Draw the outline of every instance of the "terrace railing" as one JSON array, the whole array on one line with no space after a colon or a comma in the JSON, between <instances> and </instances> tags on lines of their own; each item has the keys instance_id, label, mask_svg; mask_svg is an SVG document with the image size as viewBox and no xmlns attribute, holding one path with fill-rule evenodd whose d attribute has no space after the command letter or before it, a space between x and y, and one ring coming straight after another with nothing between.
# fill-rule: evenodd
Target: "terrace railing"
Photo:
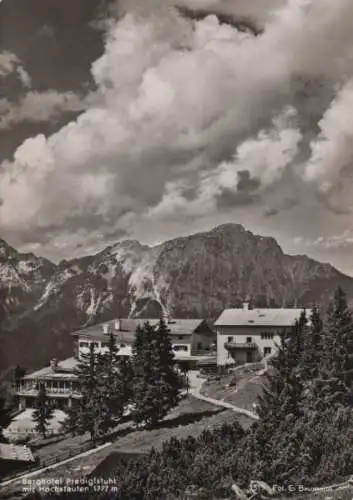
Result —
<instances>
[{"instance_id":1,"label":"terrace railing","mask_svg":"<svg viewBox=\"0 0 353 500\"><path fill-rule=\"evenodd\" d=\"M217 351L214 349L210 350L206 350L204 349L202 350L192 350L191 353L192 356L199 356L212 357L217 355Z\"/></svg>"},{"instance_id":2,"label":"terrace railing","mask_svg":"<svg viewBox=\"0 0 353 500\"><path fill-rule=\"evenodd\" d=\"M245 342L239 343L241 342L230 341L232 342L225 342L224 347L227 349L258 349L258 345L256 343L252 342Z\"/></svg>"},{"instance_id":3,"label":"terrace railing","mask_svg":"<svg viewBox=\"0 0 353 500\"><path fill-rule=\"evenodd\" d=\"M82 393L76 389L66 388L62 388L46 387L46 391L47 395L66 395L78 396ZM15 390L16 394L20 396L36 396L38 393L38 389L34 388L18 387Z\"/></svg>"}]
</instances>

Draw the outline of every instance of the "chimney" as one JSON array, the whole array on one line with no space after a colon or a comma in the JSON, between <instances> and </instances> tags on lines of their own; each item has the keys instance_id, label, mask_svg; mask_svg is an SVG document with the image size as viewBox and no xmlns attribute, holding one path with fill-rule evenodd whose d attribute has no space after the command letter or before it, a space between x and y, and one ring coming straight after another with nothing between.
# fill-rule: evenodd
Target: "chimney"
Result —
<instances>
[{"instance_id":1,"label":"chimney","mask_svg":"<svg viewBox=\"0 0 353 500\"><path fill-rule=\"evenodd\" d=\"M102 329L103 327L103 332L104 334L108 334L109 332L109 326L106 322L106 324L103 324Z\"/></svg>"},{"instance_id":2,"label":"chimney","mask_svg":"<svg viewBox=\"0 0 353 500\"><path fill-rule=\"evenodd\" d=\"M243 302L243 310L249 310L249 302Z\"/></svg>"},{"instance_id":3,"label":"chimney","mask_svg":"<svg viewBox=\"0 0 353 500\"><path fill-rule=\"evenodd\" d=\"M121 320L119 319L117 320L115 320L114 325L114 329L117 331L121 331Z\"/></svg>"},{"instance_id":4,"label":"chimney","mask_svg":"<svg viewBox=\"0 0 353 500\"><path fill-rule=\"evenodd\" d=\"M50 367L52 371L56 371L58 364L57 359L53 358L50 362Z\"/></svg>"}]
</instances>

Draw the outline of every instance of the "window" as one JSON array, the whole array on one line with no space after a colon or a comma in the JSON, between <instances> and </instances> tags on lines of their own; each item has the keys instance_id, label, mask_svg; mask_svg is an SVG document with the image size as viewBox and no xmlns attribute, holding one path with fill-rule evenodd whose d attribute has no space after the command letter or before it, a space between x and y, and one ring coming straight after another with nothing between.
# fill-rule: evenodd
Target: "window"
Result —
<instances>
[{"instance_id":1,"label":"window","mask_svg":"<svg viewBox=\"0 0 353 500\"><path fill-rule=\"evenodd\" d=\"M228 336L228 341L227 339L228 343L233 342L233 336Z\"/></svg>"},{"instance_id":2,"label":"window","mask_svg":"<svg viewBox=\"0 0 353 500\"><path fill-rule=\"evenodd\" d=\"M80 342L79 346L84 348L88 348L89 346L88 342Z\"/></svg>"},{"instance_id":3,"label":"window","mask_svg":"<svg viewBox=\"0 0 353 500\"><path fill-rule=\"evenodd\" d=\"M264 350L264 356L270 355L272 350L271 347L265 347Z\"/></svg>"},{"instance_id":4,"label":"window","mask_svg":"<svg viewBox=\"0 0 353 500\"><path fill-rule=\"evenodd\" d=\"M179 335L178 338L179 340L183 340L184 336L183 335Z\"/></svg>"},{"instance_id":5,"label":"window","mask_svg":"<svg viewBox=\"0 0 353 500\"><path fill-rule=\"evenodd\" d=\"M109 343L107 342L102 342L101 345L102 348L108 348L109 347Z\"/></svg>"},{"instance_id":6,"label":"window","mask_svg":"<svg viewBox=\"0 0 353 500\"><path fill-rule=\"evenodd\" d=\"M202 350L203 347L201 342L198 342L197 345L197 350Z\"/></svg>"},{"instance_id":7,"label":"window","mask_svg":"<svg viewBox=\"0 0 353 500\"><path fill-rule=\"evenodd\" d=\"M185 345L174 345L173 348L174 351L187 351L188 349L189 348Z\"/></svg>"},{"instance_id":8,"label":"window","mask_svg":"<svg viewBox=\"0 0 353 500\"><path fill-rule=\"evenodd\" d=\"M252 343L252 337L247 337L246 343L247 342L248 343Z\"/></svg>"},{"instance_id":9,"label":"window","mask_svg":"<svg viewBox=\"0 0 353 500\"><path fill-rule=\"evenodd\" d=\"M264 340L273 340L274 336L274 334L269 332L263 332L265 333L261 333L261 339Z\"/></svg>"}]
</instances>

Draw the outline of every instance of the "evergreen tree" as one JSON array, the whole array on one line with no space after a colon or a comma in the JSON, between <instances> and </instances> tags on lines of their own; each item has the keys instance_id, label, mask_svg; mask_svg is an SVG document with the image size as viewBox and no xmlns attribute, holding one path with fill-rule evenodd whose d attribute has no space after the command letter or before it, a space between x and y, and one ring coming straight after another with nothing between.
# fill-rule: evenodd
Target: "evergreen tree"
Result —
<instances>
[{"instance_id":1,"label":"evergreen tree","mask_svg":"<svg viewBox=\"0 0 353 500\"><path fill-rule=\"evenodd\" d=\"M134 407L133 414L133 418L136 424L139 425L144 422L148 422L149 414L154 412L153 395L152 390L153 375L154 375L152 363L154 361L153 356L153 346L154 328L147 322L142 326L138 325L132 348L133 385L133 403Z\"/></svg>"},{"instance_id":2,"label":"evergreen tree","mask_svg":"<svg viewBox=\"0 0 353 500\"><path fill-rule=\"evenodd\" d=\"M72 436L75 436L84 433L84 430L81 428L79 419L80 415L79 407L75 406L72 406L68 408L67 407L66 412L68 416L65 420L63 424L63 428L65 432L70 432Z\"/></svg>"},{"instance_id":3,"label":"evergreen tree","mask_svg":"<svg viewBox=\"0 0 353 500\"><path fill-rule=\"evenodd\" d=\"M332 302L328 310L326 324L323 330L322 359L320 365L320 371L314 386L314 396L317 411L325 411L333 406L348 405L353 405L353 322L352 315L348 308L345 294L341 289L337 289Z\"/></svg>"},{"instance_id":4,"label":"evergreen tree","mask_svg":"<svg viewBox=\"0 0 353 500\"><path fill-rule=\"evenodd\" d=\"M49 421L53 416L53 409L47 396L45 386L44 384L41 384L39 390L38 395L35 402L35 410L32 417L33 421L36 423L35 430L41 434L45 439L49 425Z\"/></svg>"},{"instance_id":5,"label":"evergreen tree","mask_svg":"<svg viewBox=\"0 0 353 500\"><path fill-rule=\"evenodd\" d=\"M108 351L101 356L102 364L100 369L101 373L101 387L102 395L106 403L108 411L106 424L109 419L112 428L123 415L126 408L131 401L132 395L132 383L133 375L132 364L129 358L125 356L119 356L119 349L117 345L117 340L112 331L109 335L108 347Z\"/></svg>"},{"instance_id":6,"label":"evergreen tree","mask_svg":"<svg viewBox=\"0 0 353 500\"><path fill-rule=\"evenodd\" d=\"M115 335L111 332L109 335L108 346L108 351L100 357L102 362L101 369L101 376L100 381L102 396L106 403L108 412L107 417L111 422L111 427L113 427L115 419L122 416L124 408L124 395L122 392L122 385L119 370L119 363L118 348Z\"/></svg>"},{"instance_id":7,"label":"evergreen tree","mask_svg":"<svg viewBox=\"0 0 353 500\"><path fill-rule=\"evenodd\" d=\"M263 393L259 398L258 413L263 420L271 424L271 427L276 429L283 424L283 418L289 414L294 414L297 418L301 412L301 398L303 386L303 378L302 361L304 357L304 338L307 325L307 319L304 311L300 318L293 326L289 332L282 332L280 335L280 344L277 348L277 355L271 359L269 369L266 375Z\"/></svg>"},{"instance_id":8,"label":"evergreen tree","mask_svg":"<svg viewBox=\"0 0 353 500\"><path fill-rule=\"evenodd\" d=\"M290 332L282 332L280 336L280 344L277 348L277 354L270 361L262 395L258 399L258 413L260 417L259 423L250 432L244 462L248 464L248 471L256 471L257 478L274 483L283 473L283 458L277 461L273 459L278 456L285 448L288 456L295 457L298 444L297 440L293 440L288 443L288 429L293 428L304 412L303 401L303 390L304 384L303 377L302 362L304 355L304 341L307 322L305 312L293 326Z\"/></svg>"},{"instance_id":9,"label":"evergreen tree","mask_svg":"<svg viewBox=\"0 0 353 500\"><path fill-rule=\"evenodd\" d=\"M332 340L332 351L331 362L332 371L331 375L339 381L336 387L341 394L339 398L340 402L346 402L353 405L353 319L351 311L348 308L346 296L342 289L338 288L335 293L333 303L328 312L328 324L329 336Z\"/></svg>"},{"instance_id":10,"label":"evergreen tree","mask_svg":"<svg viewBox=\"0 0 353 500\"><path fill-rule=\"evenodd\" d=\"M141 328L137 329L136 336L133 347L133 364L134 376L133 393L134 407L133 418L138 425L143 422L150 426L154 426L179 402L183 383L182 379L177 372L174 365L174 357L169 337L169 332L164 321L162 319L158 326L154 328L148 322Z\"/></svg>"},{"instance_id":11,"label":"evergreen tree","mask_svg":"<svg viewBox=\"0 0 353 500\"><path fill-rule=\"evenodd\" d=\"M133 369L132 362L130 358L126 356L120 356L118 364L119 381L120 392L122 400L124 410L132 403L133 397L133 386L134 374Z\"/></svg>"},{"instance_id":12,"label":"evergreen tree","mask_svg":"<svg viewBox=\"0 0 353 500\"><path fill-rule=\"evenodd\" d=\"M269 361L269 369L267 373L262 393L258 398L257 413L262 420L266 419L274 423L275 427L280 418L281 402L279 397L284 389L285 380L288 378L290 371L288 363L286 351L287 349L286 341L287 339L286 335L283 331L280 335L280 343L277 347L277 354Z\"/></svg>"},{"instance_id":13,"label":"evergreen tree","mask_svg":"<svg viewBox=\"0 0 353 500\"><path fill-rule=\"evenodd\" d=\"M6 303L7 295L7 291L3 288L1 289L0 290L0 330L6 318L7 308ZM1 260L0 263L1 265Z\"/></svg>"},{"instance_id":14,"label":"evergreen tree","mask_svg":"<svg viewBox=\"0 0 353 500\"><path fill-rule=\"evenodd\" d=\"M290 370L294 370L297 372L303 372L303 363L305 352L305 339L307 335L307 328L308 320L305 309L303 310L298 320L296 320L287 338L286 349L288 360Z\"/></svg>"},{"instance_id":15,"label":"evergreen tree","mask_svg":"<svg viewBox=\"0 0 353 500\"><path fill-rule=\"evenodd\" d=\"M111 415L105 391L104 390L102 372L104 365L102 357L95 353L94 343L90 343L89 354L82 354L80 362L76 369L80 389L82 396L79 401L78 405L73 412L76 412L77 421L74 429L80 433L89 432L92 441L96 441L98 437L106 432L111 426Z\"/></svg>"},{"instance_id":16,"label":"evergreen tree","mask_svg":"<svg viewBox=\"0 0 353 500\"><path fill-rule=\"evenodd\" d=\"M3 435L3 430L5 427L6 422L7 418L7 412L5 407L5 400L2 398L0 398L0 443L2 442L6 442L6 440L4 436Z\"/></svg>"},{"instance_id":17,"label":"evergreen tree","mask_svg":"<svg viewBox=\"0 0 353 500\"><path fill-rule=\"evenodd\" d=\"M315 379L319 376L323 357L324 335L324 328L322 319L318 307L313 307L310 318L310 323L305 340L304 351L304 356L303 360L304 364L305 375L307 379L311 380Z\"/></svg>"}]
</instances>

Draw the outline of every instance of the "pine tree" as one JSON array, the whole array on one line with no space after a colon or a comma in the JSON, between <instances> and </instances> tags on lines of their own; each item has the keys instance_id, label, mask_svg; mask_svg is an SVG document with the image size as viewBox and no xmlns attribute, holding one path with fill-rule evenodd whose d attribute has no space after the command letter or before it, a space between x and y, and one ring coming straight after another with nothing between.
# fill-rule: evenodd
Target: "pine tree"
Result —
<instances>
[{"instance_id":1,"label":"pine tree","mask_svg":"<svg viewBox=\"0 0 353 500\"><path fill-rule=\"evenodd\" d=\"M303 310L298 320L296 320L287 338L286 348L290 370L301 371L303 370L303 361L305 353L305 340L307 332L307 328L308 320L305 309Z\"/></svg>"},{"instance_id":2,"label":"pine tree","mask_svg":"<svg viewBox=\"0 0 353 500\"><path fill-rule=\"evenodd\" d=\"M153 357L153 344L154 328L147 322L142 326L138 325L132 348L133 384L133 403L134 407L133 414L133 419L137 425L148 421L150 413L154 412L153 395L151 392L153 377L153 369L152 365Z\"/></svg>"},{"instance_id":3,"label":"pine tree","mask_svg":"<svg viewBox=\"0 0 353 500\"><path fill-rule=\"evenodd\" d=\"M82 396L79 401L78 406L75 410L77 416L76 431L81 433L85 432L89 432L92 441L96 441L98 437L106 432L111 427L111 416L105 391L101 389L104 378L102 376L102 371L104 364L101 356L97 355L93 343L91 343L89 353L81 355L81 360L76 369L80 389Z\"/></svg>"},{"instance_id":4,"label":"pine tree","mask_svg":"<svg viewBox=\"0 0 353 500\"><path fill-rule=\"evenodd\" d=\"M67 415L68 415L63 424L63 428L65 432L70 432L72 436L74 436L85 433L84 432L84 431L80 425L80 411L79 406L73 406L71 407L66 409L66 411Z\"/></svg>"},{"instance_id":5,"label":"pine tree","mask_svg":"<svg viewBox=\"0 0 353 500\"><path fill-rule=\"evenodd\" d=\"M310 323L305 340L304 358L303 358L305 374L306 378L310 380L316 379L319 375L323 354L324 328L322 319L318 308L314 307L311 312Z\"/></svg>"},{"instance_id":6,"label":"pine tree","mask_svg":"<svg viewBox=\"0 0 353 500\"><path fill-rule=\"evenodd\" d=\"M134 407L133 418L138 425L143 422L152 427L156 425L168 412L172 408L179 402L183 383L181 378L176 371L174 364L174 358L166 324L162 319L156 329L148 323L137 329L136 336L133 346L133 369L134 373L133 394Z\"/></svg>"},{"instance_id":7,"label":"pine tree","mask_svg":"<svg viewBox=\"0 0 353 500\"><path fill-rule=\"evenodd\" d=\"M269 369L266 375L263 394L259 397L258 414L264 420L268 420L276 428L283 423L283 417L289 413L293 413L298 416L300 412L301 395L302 387L302 360L304 356L304 337L307 324L307 319L304 311L300 318L293 326L289 332L280 332L280 344L278 347L276 356L271 359Z\"/></svg>"},{"instance_id":8,"label":"pine tree","mask_svg":"<svg viewBox=\"0 0 353 500\"><path fill-rule=\"evenodd\" d=\"M327 405L337 405L353 404L353 319L352 314L347 305L346 295L342 289L338 288L335 293L333 301L329 308L327 316L327 332L325 336L324 355L325 362L324 367L325 378L322 389L326 394Z\"/></svg>"},{"instance_id":9,"label":"pine tree","mask_svg":"<svg viewBox=\"0 0 353 500\"><path fill-rule=\"evenodd\" d=\"M315 411L325 412L334 406L349 405L353 405L353 320L352 315L348 308L345 294L340 288L335 291L333 300L328 309L326 323L323 328L321 351L321 361L319 367L319 372L313 386L313 393L314 407Z\"/></svg>"},{"instance_id":10,"label":"pine tree","mask_svg":"<svg viewBox=\"0 0 353 500\"><path fill-rule=\"evenodd\" d=\"M103 398L106 402L109 414L107 416L106 425L109 420L112 428L123 415L126 408L131 401L132 395L132 383L133 375L132 364L129 358L125 356L119 356L119 349L117 345L117 341L115 335L111 332L109 336L108 347L108 351L102 355L101 376L101 389Z\"/></svg>"},{"instance_id":11,"label":"pine tree","mask_svg":"<svg viewBox=\"0 0 353 500\"><path fill-rule=\"evenodd\" d=\"M32 417L33 421L36 423L35 430L41 434L45 439L49 425L49 421L53 416L53 410L49 400L46 393L45 385L41 383L39 390L37 398L35 402L35 410Z\"/></svg>"},{"instance_id":12,"label":"pine tree","mask_svg":"<svg viewBox=\"0 0 353 500\"><path fill-rule=\"evenodd\" d=\"M0 329L5 321L7 310L6 303L7 295L7 291L4 289L0 289ZM1 260L0 263L1 265Z\"/></svg>"},{"instance_id":13,"label":"pine tree","mask_svg":"<svg viewBox=\"0 0 353 500\"><path fill-rule=\"evenodd\" d=\"M303 377L302 362L304 355L304 341L307 322L305 312L293 326L290 332L282 332L276 356L271 359L262 395L258 399L258 413L261 419L250 433L245 460L257 474L257 477L266 481L274 482L283 472L282 468L286 466L283 460L274 460L285 448L288 456L295 457L298 444L297 440L292 440L288 444L288 436L292 429L302 416L304 411L303 404Z\"/></svg>"},{"instance_id":14,"label":"pine tree","mask_svg":"<svg viewBox=\"0 0 353 500\"><path fill-rule=\"evenodd\" d=\"M100 357L102 362L101 369L101 377L100 382L102 394L107 406L108 412L107 417L110 421L110 426L114 427L114 420L122 416L124 409L124 396L121 389L122 387L121 379L119 371L119 358L118 354L119 350L117 345L116 338L112 332L109 334L108 347L108 351Z\"/></svg>"},{"instance_id":15,"label":"pine tree","mask_svg":"<svg viewBox=\"0 0 353 500\"><path fill-rule=\"evenodd\" d=\"M180 402L181 396L181 392L184 387L184 382L182 376L177 372L174 361L174 355L169 336L169 331L165 322L162 318L156 331L156 345L158 356L157 360L158 386L158 394L160 399L158 419L159 420L167 414L171 408L175 407Z\"/></svg>"},{"instance_id":16,"label":"pine tree","mask_svg":"<svg viewBox=\"0 0 353 500\"><path fill-rule=\"evenodd\" d=\"M262 420L266 419L273 423L277 427L277 422L280 418L281 401L279 397L284 389L284 383L290 372L286 352L287 348L286 343L287 338L285 333L283 331L280 335L280 343L277 347L277 351L276 356L271 359L269 369L267 373L262 393L258 398L257 413Z\"/></svg>"},{"instance_id":17,"label":"pine tree","mask_svg":"<svg viewBox=\"0 0 353 500\"><path fill-rule=\"evenodd\" d=\"M333 308L329 311L328 320L328 326L331 334L334 338L334 353L333 364L334 370L347 389L348 396L352 399L353 375L353 319L351 311L348 308L346 296L342 289L338 288L335 294Z\"/></svg>"},{"instance_id":18,"label":"pine tree","mask_svg":"<svg viewBox=\"0 0 353 500\"><path fill-rule=\"evenodd\" d=\"M132 403L133 395L133 382L134 376L132 362L130 358L126 356L120 356L118 364L120 394L121 394L123 408L124 410Z\"/></svg>"}]
</instances>

